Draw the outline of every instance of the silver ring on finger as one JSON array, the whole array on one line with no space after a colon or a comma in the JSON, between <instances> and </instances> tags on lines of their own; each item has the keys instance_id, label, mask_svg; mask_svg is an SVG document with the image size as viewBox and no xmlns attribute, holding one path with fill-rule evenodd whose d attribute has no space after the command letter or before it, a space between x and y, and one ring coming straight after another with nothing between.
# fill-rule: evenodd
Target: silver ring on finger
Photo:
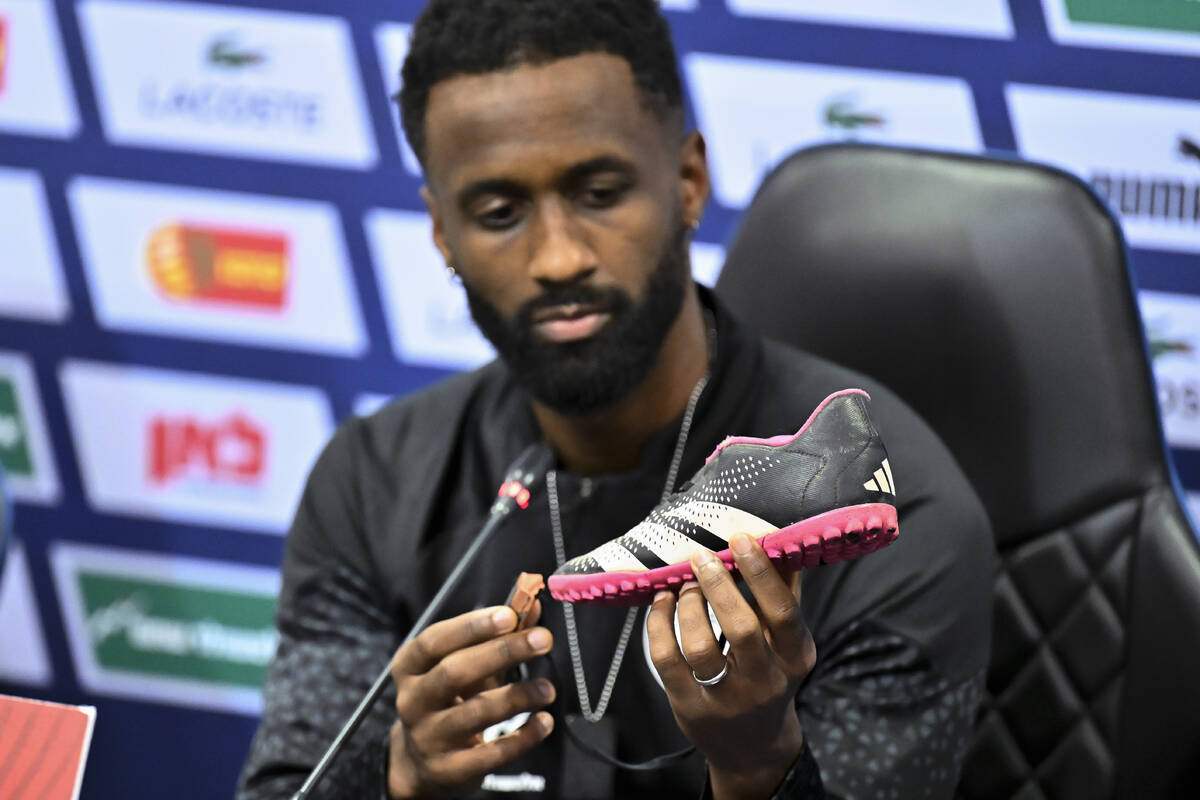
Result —
<instances>
[{"instance_id":1,"label":"silver ring on finger","mask_svg":"<svg viewBox=\"0 0 1200 800\"><path fill-rule=\"evenodd\" d=\"M701 678L693 669L693 678L699 685L707 687L715 686L724 680L728 673L729 665L728 659L726 658L722 668L715 676L705 679Z\"/></svg>"}]
</instances>

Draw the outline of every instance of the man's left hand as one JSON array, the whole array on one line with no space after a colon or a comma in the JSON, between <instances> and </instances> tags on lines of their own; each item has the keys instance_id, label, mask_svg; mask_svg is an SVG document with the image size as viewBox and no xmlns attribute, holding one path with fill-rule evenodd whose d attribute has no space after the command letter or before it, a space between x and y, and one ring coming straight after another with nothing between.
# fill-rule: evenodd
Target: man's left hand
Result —
<instances>
[{"instance_id":1,"label":"man's left hand","mask_svg":"<svg viewBox=\"0 0 1200 800\"><path fill-rule=\"evenodd\" d=\"M650 652L681 730L707 758L714 798L767 798L780 783L803 747L803 736L794 705L795 692L816 662L816 647L800 611L800 573L779 573L756 540L740 533L729 541L734 559L755 600L757 611L743 596L722 561L706 550L691 557L696 582L687 582L678 593L659 592L648 615ZM722 654L705 608L706 599L730 645L728 655ZM697 681L714 677L727 668L724 679L710 687ZM673 619L678 605L680 637L676 639Z\"/></svg>"}]
</instances>

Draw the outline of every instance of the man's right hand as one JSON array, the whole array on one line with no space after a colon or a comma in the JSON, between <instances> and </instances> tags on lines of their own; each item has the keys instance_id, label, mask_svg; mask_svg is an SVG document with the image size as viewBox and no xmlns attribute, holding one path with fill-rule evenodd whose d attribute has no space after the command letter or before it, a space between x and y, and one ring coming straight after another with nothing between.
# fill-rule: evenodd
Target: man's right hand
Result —
<instances>
[{"instance_id":1,"label":"man's right hand","mask_svg":"<svg viewBox=\"0 0 1200 800\"><path fill-rule=\"evenodd\" d=\"M506 606L474 611L434 624L397 651L390 668L398 691L396 705L399 721L391 728L387 786L391 798L443 797L464 793L480 786L485 775L522 755L548 736L553 728L553 717L545 711L532 714L520 729L485 744L481 734L486 728L524 712L544 707L555 699L554 686L544 679L502 685L499 678L509 669L550 650L553 636L541 626L514 633L517 615ZM533 611L535 622L541 606Z\"/></svg>"}]
</instances>

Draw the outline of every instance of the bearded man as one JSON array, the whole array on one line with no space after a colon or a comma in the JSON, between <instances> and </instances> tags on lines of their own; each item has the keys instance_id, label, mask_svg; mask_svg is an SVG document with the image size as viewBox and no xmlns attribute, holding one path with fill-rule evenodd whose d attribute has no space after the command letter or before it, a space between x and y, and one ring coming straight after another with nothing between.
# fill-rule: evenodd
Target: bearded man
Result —
<instances>
[{"instance_id":1,"label":"bearded man","mask_svg":"<svg viewBox=\"0 0 1200 800\"><path fill-rule=\"evenodd\" d=\"M422 164L434 242L465 290L475 322L500 353L498 360L343 424L314 467L288 537L278 617L280 641L265 687L264 717L240 782L240 799L287 798L296 790L382 665L391 660L394 685L325 778L317 797L357 798L462 796L747 798L847 796L914 798L951 797L981 692L989 640L992 546L983 510L950 456L927 427L883 386L808 354L759 340L690 278L688 246L710 193L704 139L684 126L682 90L667 26L653 0L432 0L415 25L399 98L407 135ZM646 612L546 603L538 626L520 632L503 600L518 571L547 573L634 527L730 433L761 438L796 430L823 397L850 386L866 388L894 470L902 534L893 545L864 559L794 572L776 567L755 539L735 535L729 545L748 590L741 593L724 564L699 549L690 563L696 578L677 592L660 592ZM510 461L536 441L551 449L556 464L544 491L497 533L442 620L394 651L481 526ZM613 762L644 762L692 745L694 753L659 760L655 769L621 769Z\"/></svg>"}]
</instances>

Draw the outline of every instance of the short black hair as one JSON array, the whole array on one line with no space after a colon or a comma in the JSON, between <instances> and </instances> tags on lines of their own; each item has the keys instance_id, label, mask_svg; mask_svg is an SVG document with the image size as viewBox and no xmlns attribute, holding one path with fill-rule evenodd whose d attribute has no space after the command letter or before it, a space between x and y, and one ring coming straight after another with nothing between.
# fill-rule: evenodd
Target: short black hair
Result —
<instances>
[{"instance_id":1,"label":"short black hair","mask_svg":"<svg viewBox=\"0 0 1200 800\"><path fill-rule=\"evenodd\" d=\"M484 74L527 64L540 64L587 53L604 52L627 60L645 104L665 123L682 116L682 87L668 25L655 0L431 0L413 26L408 54L402 69L402 89L397 95L406 136L421 163L426 160L425 117L430 90L438 82L460 75Z\"/></svg>"}]
</instances>

